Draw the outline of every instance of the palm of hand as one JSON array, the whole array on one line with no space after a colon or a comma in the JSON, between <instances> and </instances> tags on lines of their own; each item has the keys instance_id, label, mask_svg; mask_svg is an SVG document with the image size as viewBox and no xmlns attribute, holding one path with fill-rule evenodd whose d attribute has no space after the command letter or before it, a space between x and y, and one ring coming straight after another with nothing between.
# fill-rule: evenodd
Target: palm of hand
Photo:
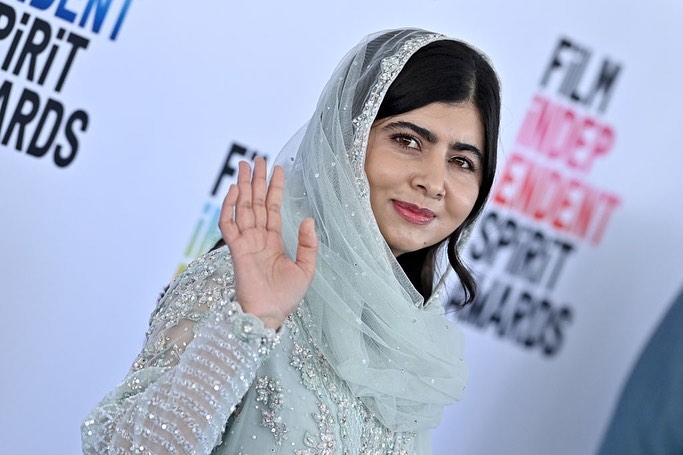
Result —
<instances>
[{"instance_id":1,"label":"palm of hand","mask_svg":"<svg viewBox=\"0 0 683 455\"><path fill-rule=\"evenodd\" d=\"M299 241L295 260L290 259L285 251L282 238L280 209L284 187L284 174L281 168L275 167L269 186L266 181L265 161L258 157L254 165L254 176L250 179L251 169L246 162L240 162L237 185L231 186L223 204L219 225L224 239L231 252L236 280L236 297L245 312L251 313L261 318L267 327L278 328L283 321L296 307L310 285L314 274L317 242L312 219L303 220L299 230Z\"/></svg>"}]
</instances>

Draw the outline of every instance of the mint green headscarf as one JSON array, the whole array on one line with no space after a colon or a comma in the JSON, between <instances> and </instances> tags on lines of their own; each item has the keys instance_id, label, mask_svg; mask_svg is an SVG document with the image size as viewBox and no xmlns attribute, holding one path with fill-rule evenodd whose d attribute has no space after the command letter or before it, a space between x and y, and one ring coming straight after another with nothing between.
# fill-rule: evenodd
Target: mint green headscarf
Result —
<instances>
[{"instance_id":1,"label":"mint green headscarf","mask_svg":"<svg viewBox=\"0 0 683 455\"><path fill-rule=\"evenodd\" d=\"M300 221L307 216L314 217L320 242L316 277L302 304L303 324L307 334L339 375L385 426L396 431L417 431L434 427L439 423L444 407L458 399L463 391L466 372L462 357L462 337L458 328L444 318L442 306L432 301L437 299L448 268L437 279L437 288L430 300L425 304L395 259L381 235L370 206L368 181L363 170L369 131L386 91L412 54L429 43L450 38L417 29L405 29L385 32L369 36L346 55L323 91L315 112L305 129L284 148L277 160L286 170L286 192L283 204L283 230L289 253L293 255Z\"/></svg>"}]
</instances>

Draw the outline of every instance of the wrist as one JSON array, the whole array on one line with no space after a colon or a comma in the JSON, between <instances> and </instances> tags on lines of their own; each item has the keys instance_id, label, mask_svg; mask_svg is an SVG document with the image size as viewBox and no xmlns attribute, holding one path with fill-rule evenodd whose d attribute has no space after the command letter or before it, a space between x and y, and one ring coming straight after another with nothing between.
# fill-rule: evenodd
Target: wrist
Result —
<instances>
[{"instance_id":1,"label":"wrist","mask_svg":"<svg viewBox=\"0 0 683 455\"><path fill-rule=\"evenodd\" d=\"M268 316L261 316L254 314L254 316L258 318L263 324L265 328L274 330L275 331L279 330L279 329L284 321L285 320L274 317Z\"/></svg>"},{"instance_id":2,"label":"wrist","mask_svg":"<svg viewBox=\"0 0 683 455\"><path fill-rule=\"evenodd\" d=\"M282 323L276 327L268 326L258 315L243 310L239 302L233 300L226 302L221 311L216 314L215 323L222 326L226 322L230 323L229 330L235 338L251 346L261 354L267 355L279 341L279 336L276 331ZM274 318L271 324L276 323Z\"/></svg>"}]
</instances>

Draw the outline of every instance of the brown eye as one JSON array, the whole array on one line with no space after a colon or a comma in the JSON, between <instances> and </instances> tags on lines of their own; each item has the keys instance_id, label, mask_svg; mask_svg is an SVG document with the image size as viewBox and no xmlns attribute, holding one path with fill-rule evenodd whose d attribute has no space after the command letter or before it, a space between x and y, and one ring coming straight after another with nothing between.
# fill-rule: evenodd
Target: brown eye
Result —
<instances>
[{"instance_id":1,"label":"brown eye","mask_svg":"<svg viewBox=\"0 0 683 455\"><path fill-rule=\"evenodd\" d=\"M464 157L460 156L453 156L449 161L459 168L462 168L467 170L474 171L476 170L474 163L470 160Z\"/></svg>"},{"instance_id":2,"label":"brown eye","mask_svg":"<svg viewBox=\"0 0 683 455\"><path fill-rule=\"evenodd\" d=\"M408 149L419 149L419 142L413 137L409 135L400 134L391 137L396 142L402 147Z\"/></svg>"}]
</instances>

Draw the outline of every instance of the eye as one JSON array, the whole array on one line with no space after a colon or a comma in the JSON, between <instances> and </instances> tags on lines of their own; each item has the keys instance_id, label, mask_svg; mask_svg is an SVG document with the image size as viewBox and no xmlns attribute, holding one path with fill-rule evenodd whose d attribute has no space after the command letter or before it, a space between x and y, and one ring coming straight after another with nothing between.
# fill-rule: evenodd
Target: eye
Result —
<instances>
[{"instance_id":1,"label":"eye","mask_svg":"<svg viewBox=\"0 0 683 455\"><path fill-rule=\"evenodd\" d=\"M468 170L473 172L477 170L475 163L471 160L465 157L461 156L454 156L449 159L449 162L460 168Z\"/></svg>"},{"instance_id":2,"label":"eye","mask_svg":"<svg viewBox=\"0 0 683 455\"><path fill-rule=\"evenodd\" d=\"M414 137L410 135L406 134L396 134L390 138L403 148L410 149L419 149L420 145L419 141Z\"/></svg>"}]
</instances>

